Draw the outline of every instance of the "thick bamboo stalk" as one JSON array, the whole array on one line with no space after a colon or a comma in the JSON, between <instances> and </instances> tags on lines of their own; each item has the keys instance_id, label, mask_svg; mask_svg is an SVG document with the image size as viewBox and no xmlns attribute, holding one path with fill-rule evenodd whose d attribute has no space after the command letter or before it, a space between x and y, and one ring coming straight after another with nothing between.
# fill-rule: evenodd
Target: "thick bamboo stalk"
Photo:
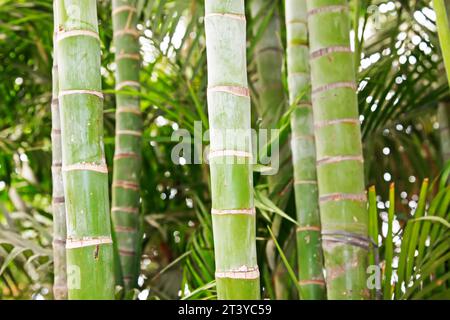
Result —
<instances>
[{"instance_id":1,"label":"thick bamboo stalk","mask_svg":"<svg viewBox=\"0 0 450 320\"><path fill-rule=\"evenodd\" d=\"M51 134L52 146L52 200L53 222L53 253L54 275L53 293L56 300L63 300L67 299L67 285L66 262L65 242L66 238L66 222L65 203L63 183L61 168L62 168L61 133L60 115L58 99L58 74L57 51L56 34L57 18L56 14L57 10L54 10L54 32L55 32L53 54L52 83L52 100L51 104L52 122L52 130ZM54 9L56 8L56 1L54 1Z\"/></svg>"},{"instance_id":2,"label":"thick bamboo stalk","mask_svg":"<svg viewBox=\"0 0 450 320\"><path fill-rule=\"evenodd\" d=\"M103 97L101 85L100 41L98 31L96 0L57 0L58 27L57 40L60 114L61 114L62 167L67 217L67 235L66 246L69 299L114 299L113 252L109 211L108 186L108 174L104 156L103 133Z\"/></svg>"},{"instance_id":3,"label":"thick bamboo stalk","mask_svg":"<svg viewBox=\"0 0 450 320\"><path fill-rule=\"evenodd\" d=\"M450 6L450 2L442 0L433 0L433 6L436 13L436 22L441 50L443 57L447 80L450 85L450 26L448 16L448 11ZM443 161L446 162L450 159L450 133L449 129L450 117L450 104L446 101L439 103L437 115L440 130L441 150Z\"/></svg>"},{"instance_id":4,"label":"thick bamboo stalk","mask_svg":"<svg viewBox=\"0 0 450 320\"><path fill-rule=\"evenodd\" d=\"M313 111L316 148L320 211L322 227L322 237L326 271L327 293L329 299L369 299L369 291L366 284L366 269L369 244L368 236L368 219L365 189L361 137L358 114L353 54L350 48L348 6L346 0L308 0L307 4L310 39L310 55Z\"/></svg>"},{"instance_id":5,"label":"thick bamboo stalk","mask_svg":"<svg viewBox=\"0 0 450 320\"><path fill-rule=\"evenodd\" d=\"M113 0L113 10L112 14L116 60L116 90L120 90L116 94L117 107L116 112L116 136L112 192L112 219L121 267L125 289L130 289L136 286L140 263L138 254L140 241L139 234L139 207L140 195L139 188L141 164L141 149L142 121L140 111L140 103L138 95L120 94L121 90L139 90L140 50L138 38L136 1L130 0Z\"/></svg>"},{"instance_id":6,"label":"thick bamboo stalk","mask_svg":"<svg viewBox=\"0 0 450 320\"><path fill-rule=\"evenodd\" d=\"M247 78L246 55L246 20L243 0L206 0L205 5L206 9L205 22L208 69L208 110L211 135L210 158L213 227L215 251L217 292L219 299L260 299L259 274L256 257L255 228L255 210L253 200L253 185L251 159L252 149L250 135L250 101ZM229 130L224 138L225 130Z\"/></svg>"},{"instance_id":7,"label":"thick bamboo stalk","mask_svg":"<svg viewBox=\"0 0 450 320\"><path fill-rule=\"evenodd\" d=\"M290 104L298 106L291 114L291 127L292 135L291 140L294 174L294 185L298 226L297 231L297 252L298 258L300 294L300 299L316 300L325 298L325 283L323 273L323 256L321 244L321 230L319 210L316 164L316 151L314 139L313 113L310 97L310 76L307 25L306 0L285 0L286 11L287 43L287 60L288 82L290 98Z\"/></svg>"}]
</instances>

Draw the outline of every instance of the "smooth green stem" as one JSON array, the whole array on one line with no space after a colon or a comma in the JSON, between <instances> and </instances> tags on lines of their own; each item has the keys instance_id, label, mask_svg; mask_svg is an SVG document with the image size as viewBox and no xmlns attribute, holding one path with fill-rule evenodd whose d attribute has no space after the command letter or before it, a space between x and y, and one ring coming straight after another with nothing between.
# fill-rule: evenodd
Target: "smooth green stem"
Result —
<instances>
[{"instance_id":1,"label":"smooth green stem","mask_svg":"<svg viewBox=\"0 0 450 320\"><path fill-rule=\"evenodd\" d=\"M385 259L384 284L384 300L391 300L393 295L391 282L392 280L392 272L393 266L392 266L394 254L393 231L393 225L395 210L395 186L393 182L389 189L389 198L388 221L388 228L386 237L385 242Z\"/></svg>"},{"instance_id":2,"label":"smooth green stem","mask_svg":"<svg viewBox=\"0 0 450 320\"><path fill-rule=\"evenodd\" d=\"M141 159L142 121L140 111L140 101L138 95L123 94L119 92L126 90L139 90L140 52L137 28L137 14L136 1L130 0L113 0L112 5L113 12L112 14L116 63L116 91L116 134L112 192L112 219L118 254L120 260L122 280L126 290L136 287L140 264L139 250L140 242L139 224L140 220L139 209L140 193Z\"/></svg>"},{"instance_id":3,"label":"smooth green stem","mask_svg":"<svg viewBox=\"0 0 450 320\"><path fill-rule=\"evenodd\" d=\"M367 202L365 191L361 136L357 102L353 54L350 48L349 29L349 13L347 0L307 0L308 24L310 38L310 53L312 96L316 145L317 166L319 197L323 239L322 238L326 270L327 293L328 299L368 299L370 295L366 282L367 278L366 272L368 249L359 239L368 239L368 225Z\"/></svg>"},{"instance_id":4,"label":"smooth green stem","mask_svg":"<svg viewBox=\"0 0 450 320\"><path fill-rule=\"evenodd\" d=\"M249 156L252 152L250 125L250 99L247 78L246 43L246 20L243 0L206 0L205 26L208 69L208 110L211 135L210 158L212 208L216 271L217 294L219 299L260 299L259 275L256 256L256 226L253 196L252 166Z\"/></svg>"},{"instance_id":5,"label":"smooth green stem","mask_svg":"<svg viewBox=\"0 0 450 320\"><path fill-rule=\"evenodd\" d=\"M325 284L323 273L323 256L321 244L321 230L319 208L316 163L316 151L314 137L313 115L311 104L309 54L306 4L306 0L286 0L287 55L288 82L291 105L296 105L296 109L291 113L291 127L292 135L291 139L292 157L294 172L294 183L297 218L299 225L297 229L297 250L299 273L300 298L309 300L326 299Z\"/></svg>"},{"instance_id":6,"label":"smooth green stem","mask_svg":"<svg viewBox=\"0 0 450 320\"><path fill-rule=\"evenodd\" d=\"M108 177L104 154L103 133L103 99L101 83L100 40L98 35L97 0L57 0L58 29L57 44L57 53L59 85L59 99L61 116L62 166L67 217L67 238L66 242L68 289L68 299L114 299L113 251L109 210Z\"/></svg>"},{"instance_id":7,"label":"smooth green stem","mask_svg":"<svg viewBox=\"0 0 450 320\"><path fill-rule=\"evenodd\" d=\"M57 19L56 10L54 10L54 30L55 34L54 41L53 57L52 80L52 100L51 104L52 120L52 131L51 135L52 147L52 200L53 222L53 254L54 276L53 292L55 300L63 300L67 299L67 284L66 261L65 243L66 237L66 223L65 202L62 173L61 168L62 168L61 133L60 113L58 99L58 73L57 52L56 33ZM54 1L54 8L56 8L56 1Z\"/></svg>"},{"instance_id":8,"label":"smooth green stem","mask_svg":"<svg viewBox=\"0 0 450 320\"><path fill-rule=\"evenodd\" d=\"M443 57L447 79L450 85L450 28L448 16L448 11L449 3L443 0L433 0L433 5L436 15L436 22L441 50ZM443 161L446 162L450 159L450 133L449 129L450 117L450 104L447 102L441 102L438 107L437 115L440 127L441 150Z\"/></svg>"}]
</instances>

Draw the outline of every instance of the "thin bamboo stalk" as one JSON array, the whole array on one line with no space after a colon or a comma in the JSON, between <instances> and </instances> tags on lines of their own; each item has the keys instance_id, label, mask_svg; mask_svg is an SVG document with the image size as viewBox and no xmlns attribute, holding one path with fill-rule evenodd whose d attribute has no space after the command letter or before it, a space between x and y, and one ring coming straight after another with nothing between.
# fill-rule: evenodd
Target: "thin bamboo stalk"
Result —
<instances>
[{"instance_id":1,"label":"thin bamboo stalk","mask_svg":"<svg viewBox=\"0 0 450 320\"><path fill-rule=\"evenodd\" d=\"M205 5L206 13L205 20L206 42L208 66L208 110L211 135L210 161L213 227L215 251L217 292L219 299L260 299L259 272L257 265L255 236L256 232L255 210L253 199L253 185L251 159L252 153L250 127L250 101L247 78L246 53L246 20L243 0L206 0Z\"/></svg>"},{"instance_id":2,"label":"thin bamboo stalk","mask_svg":"<svg viewBox=\"0 0 450 320\"><path fill-rule=\"evenodd\" d=\"M116 113L116 136L112 192L112 218L117 244L123 283L128 290L136 286L140 263L138 254L140 242L139 224L140 220L139 209L140 194L139 187L141 168L141 151L142 121L140 111L140 101L138 95L123 94L119 91L116 95L117 106ZM139 90L140 52L137 28L137 14L136 1L130 0L112 0L112 14L116 60L116 90Z\"/></svg>"},{"instance_id":3,"label":"thin bamboo stalk","mask_svg":"<svg viewBox=\"0 0 450 320\"><path fill-rule=\"evenodd\" d=\"M358 114L353 54L350 48L348 6L346 0L307 0L308 24L310 35L310 55L313 111L314 119L320 211L323 239L323 246L326 270L327 294L329 299L367 299L370 295L366 283L367 276L366 271L369 244L368 229L367 198L365 192L361 136Z\"/></svg>"},{"instance_id":4,"label":"thin bamboo stalk","mask_svg":"<svg viewBox=\"0 0 450 320\"><path fill-rule=\"evenodd\" d=\"M54 40L53 57L52 80L52 100L51 104L52 122L52 130L51 134L52 146L52 200L53 222L53 254L54 276L53 292L55 300L63 300L67 299L67 284L66 261L65 243L66 237L66 222L65 203L63 183L61 168L62 168L61 134L60 113L58 99L58 72L56 35L57 29L57 19L56 10L54 10ZM53 5L56 9L56 0Z\"/></svg>"},{"instance_id":5,"label":"thin bamboo stalk","mask_svg":"<svg viewBox=\"0 0 450 320\"><path fill-rule=\"evenodd\" d=\"M103 97L101 85L100 41L98 31L96 0L79 0L75 1L57 0L58 29L57 40L60 113L61 117L62 167L67 217L67 238L66 243L68 286L68 299L114 299L114 292L113 252L109 211L108 186L108 174L104 156L103 133Z\"/></svg>"},{"instance_id":6,"label":"thin bamboo stalk","mask_svg":"<svg viewBox=\"0 0 450 320\"><path fill-rule=\"evenodd\" d=\"M316 152L314 136L313 116L310 97L310 78L309 55L306 4L306 0L285 0L286 13L287 43L287 64L290 104L298 107L291 113L291 128L292 134L291 143L294 174L294 185L298 226L297 231L297 244L298 270L301 299L310 300L325 299L325 283L323 273L323 256L321 244L321 230L319 208L316 163Z\"/></svg>"},{"instance_id":7,"label":"thin bamboo stalk","mask_svg":"<svg viewBox=\"0 0 450 320\"><path fill-rule=\"evenodd\" d=\"M262 128L274 128L285 109L285 98L282 79L283 57L283 52L280 35L280 26L279 15L277 5L265 0L251 0L251 12L254 19L254 33L257 37L261 32L259 41L257 42L253 56L257 67L257 80L256 87L258 94ZM268 9L272 9L271 16L267 23L265 21ZM268 6L274 6L273 9Z\"/></svg>"}]
</instances>

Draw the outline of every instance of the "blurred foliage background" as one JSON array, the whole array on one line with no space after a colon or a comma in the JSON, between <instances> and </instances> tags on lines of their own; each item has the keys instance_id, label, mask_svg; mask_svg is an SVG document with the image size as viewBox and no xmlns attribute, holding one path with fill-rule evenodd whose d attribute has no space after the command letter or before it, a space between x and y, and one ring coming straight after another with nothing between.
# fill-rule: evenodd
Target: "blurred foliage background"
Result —
<instances>
[{"instance_id":1,"label":"blurred foliage background","mask_svg":"<svg viewBox=\"0 0 450 320\"><path fill-rule=\"evenodd\" d=\"M202 0L138 0L140 40L143 62L141 74L144 129L142 193L143 231L140 288L126 297L144 299L215 298L213 245L210 216L209 178L207 165L174 164L171 159L172 148L177 142L171 141L172 134L180 128L194 133L194 121L201 121L203 132L208 128L206 100L206 57ZM360 118L363 133L367 186L372 185L376 188L375 214L379 225L380 266L385 267L384 245L389 225L395 235L394 278L395 282L407 220L413 219L418 207L421 182L426 178L432 179L423 202L423 215L430 214L430 206L435 200L442 218L448 218L448 188L445 179L438 180L445 166L442 155L439 123L436 112L439 104L450 98L437 37L434 12L429 1L415 0L380 1L350 1L352 26L352 46L361 56L355 63L358 69ZM51 0L0 0L0 299L52 299L51 169L50 113L53 21ZM255 193L258 212L258 248L263 294L266 298L296 298L296 293L288 269L295 269L294 224L286 217L295 216L294 199L290 195L290 173L282 172L287 175L285 190L288 203L282 209L276 206L278 194L270 193L266 178L255 171ZM114 63L110 1L100 0L98 6L102 47L102 72L105 94L105 146L108 165L112 165L114 146ZM255 60L255 47L268 23L262 23L278 12L284 12L283 1L268 1L267 7L257 15L249 15L247 28L249 80L257 84L258 76ZM444 259L430 274L429 281L433 287L419 297L448 297L449 240L444 221L440 221L445 247L439 247L439 257L431 255L429 259ZM396 298L413 298L424 286L405 282ZM258 91L252 87L253 128L261 125ZM389 186L394 181L396 186L395 218L388 224ZM277 126L287 131L280 142L288 143L288 117L282 117ZM285 49L284 17L280 13L281 27L277 35ZM434 273L438 268L443 275L437 292ZM288 91L285 79L282 90ZM286 78L284 67L280 72Z\"/></svg>"}]
</instances>

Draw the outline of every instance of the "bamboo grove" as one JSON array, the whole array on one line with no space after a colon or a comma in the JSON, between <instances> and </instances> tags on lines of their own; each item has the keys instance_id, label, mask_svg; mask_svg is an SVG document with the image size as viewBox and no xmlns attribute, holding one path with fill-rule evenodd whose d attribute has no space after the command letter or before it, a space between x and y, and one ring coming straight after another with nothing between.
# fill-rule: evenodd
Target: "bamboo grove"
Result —
<instances>
[{"instance_id":1,"label":"bamboo grove","mask_svg":"<svg viewBox=\"0 0 450 320\"><path fill-rule=\"evenodd\" d=\"M396 1L326 0L110 0L69 0L9 1L0 2L0 92L7 108L0 107L0 299L111 300L115 299L326 300L355 300L450 299L450 188L449 137L450 29L448 3L442 0Z\"/></svg>"}]
</instances>

